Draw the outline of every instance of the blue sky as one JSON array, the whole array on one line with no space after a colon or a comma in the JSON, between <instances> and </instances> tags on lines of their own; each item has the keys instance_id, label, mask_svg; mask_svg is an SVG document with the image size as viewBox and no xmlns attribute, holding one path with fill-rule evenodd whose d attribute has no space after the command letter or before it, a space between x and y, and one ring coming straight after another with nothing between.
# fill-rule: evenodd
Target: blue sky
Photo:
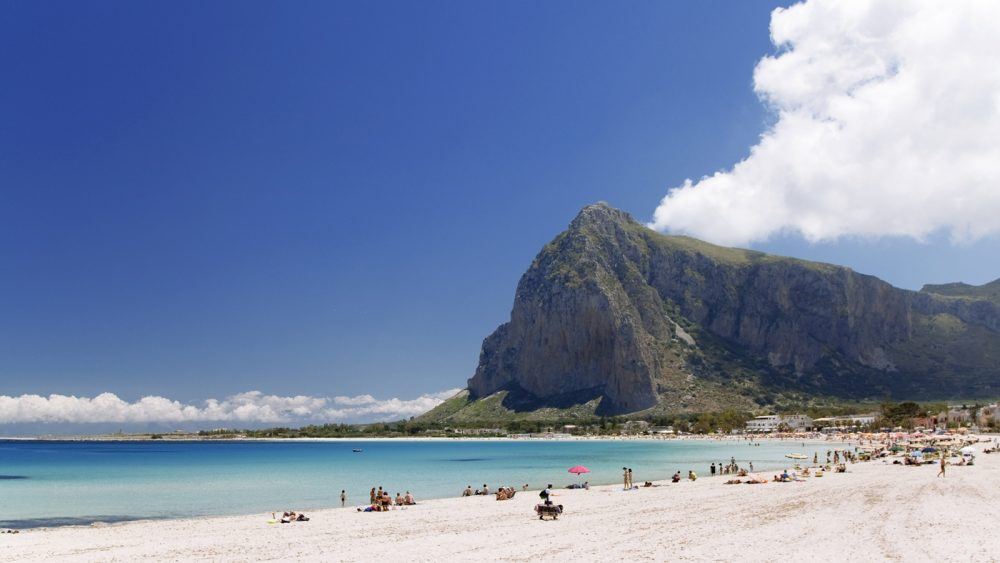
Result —
<instances>
[{"instance_id":1,"label":"blue sky","mask_svg":"<svg viewBox=\"0 0 1000 563\"><path fill-rule=\"evenodd\" d=\"M4 86L0 90L0 377L3 394L94 394L109 391L129 400L151 393L189 402L253 390L282 395L408 397L463 385L475 368L481 340L509 315L516 282L537 251L586 204L603 199L647 222L668 188L734 165L774 120L752 89L754 65L774 49L767 32L773 2L316 2L274 3L241 2L6 2L0 24ZM811 245L795 234L753 245L763 250L840 263L908 288L957 279L979 284L1000 276L996 236L954 247L943 233L922 244L901 238L851 238Z\"/></svg>"}]
</instances>

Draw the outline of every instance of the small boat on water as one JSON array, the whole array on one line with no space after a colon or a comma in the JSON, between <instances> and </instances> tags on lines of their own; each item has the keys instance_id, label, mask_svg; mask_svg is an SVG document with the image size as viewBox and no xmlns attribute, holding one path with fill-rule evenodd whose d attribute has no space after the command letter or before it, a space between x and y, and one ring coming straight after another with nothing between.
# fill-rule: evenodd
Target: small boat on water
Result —
<instances>
[{"instance_id":1,"label":"small boat on water","mask_svg":"<svg viewBox=\"0 0 1000 563\"><path fill-rule=\"evenodd\" d=\"M786 454L785 457L790 459L803 460L808 459L807 455L796 453L789 453L791 454Z\"/></svg>"},{"instance_id":2,"label":"small boat on water","mask_svg":"<svg viewBox=\"0 0 1000 563\"><path fill-rule=\"evenodd\" d=\"M355 453L360 453L364 451L361 449L356 448L351 450Z\"/></svg>"}]
</instances>

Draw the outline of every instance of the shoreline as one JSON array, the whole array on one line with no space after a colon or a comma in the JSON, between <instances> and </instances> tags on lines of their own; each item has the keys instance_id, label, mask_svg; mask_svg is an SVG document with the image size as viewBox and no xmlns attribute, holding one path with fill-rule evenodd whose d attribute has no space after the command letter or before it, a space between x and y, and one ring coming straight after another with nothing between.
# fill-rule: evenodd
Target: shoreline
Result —
<instances>
[{"instance_id":1,"label":"shoreline","mask_svg":"<svg viewBox=\"0 0 1000 563\"><path fill-rule=\"evenodd\" d=\"M946 479L935 478L937 466L910 467L877 461L849 465L847 473L808 478L805 482L726 486L721 479L702 479L627 491L616 485L594 486L590 491L559 489L553 501L567 508L557 521L540 522L531 510L539 500L536 491L521 491L510 501L496 502L492 496L438 499L383 513L360 513L350 506L309 512L310 522L267 524L270 514L131 521L105 525L38 528L0 537L0 559L41 560L198 560L369 560L373 537L417 560L464 559L554 560L559 559L748 559L752 560L829 559L856 561L899 559L982 561L995 560L1000 540L982 531L1000 516L1000 454L978 455L974 466L950 468ZM775 539L800 537L808 529L810 542L782 542Z\"/></svg>"},{"instance_id":2,"label":"shoreline","mask_svg":"<svg viewBox=\"0 0 1000 563\"><path fill-rule=\"evenodd\" d=\"M8 437L0 436L0 441L67 442L149 442L153 443L174 442L383 442L504 442L508 441L527 442L627 441L748 441L748 434L730 435L692 435L659 436L655 435L591 436L526 437L477 437L473 436L451 437L362 437L356 438L334 437L260 438L224 438L202 437L152 438L141 436L126 436ZM755 442L775 441L790 442L848 443L857 441L857 438L832 438L839 435L820 435L780 437L753 435Z\"/></svg>"}]
</instances>

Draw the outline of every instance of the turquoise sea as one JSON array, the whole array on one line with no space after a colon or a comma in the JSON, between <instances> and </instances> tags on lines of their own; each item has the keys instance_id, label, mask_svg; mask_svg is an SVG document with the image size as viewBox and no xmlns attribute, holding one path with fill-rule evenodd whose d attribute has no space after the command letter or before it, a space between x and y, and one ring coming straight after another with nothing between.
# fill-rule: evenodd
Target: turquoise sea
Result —
<instances>
[{"instance_id":1,"label":"turquoise sea","mask_svg":"<svg viewBox=\"0 0 1000 563\"><path fill-rule=\"evenodd\" d=\"M702 478L709 475L709 463L728 462L732 456L744 467L750 460L758 470L788 467L787 452L825 455L827 445L763 441L758 447L745 441L336 441L69 442L0 440L0 528L19 528L156 518L262 513L286 509L306 510L338 506L341 488L347 491L349 507L367 503L369 488L383 486L393 494L410 490L418 500L458 496L466 486L530 485L533 489L551 483L560 488L578 480L565 470L581 463L593 472L580 478L594 484L618 483L623 465L633 468L635 481L666 479L676 471L695 470Z\"/></svg>"}]
</instances>

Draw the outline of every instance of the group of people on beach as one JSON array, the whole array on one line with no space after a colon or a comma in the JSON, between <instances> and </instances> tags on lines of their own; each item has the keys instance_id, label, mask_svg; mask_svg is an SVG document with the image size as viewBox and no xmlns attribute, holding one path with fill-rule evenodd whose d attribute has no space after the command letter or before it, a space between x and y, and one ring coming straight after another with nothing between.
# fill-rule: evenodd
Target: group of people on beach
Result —
<instances>
[{"instance_id":1,"label":"group of people on beach","mask_svg":"<svg viewBox=\"0 0 1000 563\"><path fill-rule=\"evenodd\" d=\"M498 487L495 494L496 500L508 500L514 497L517 491L514 487L509 485L505 486L502 485ZM461 496L463 497L480 496L489 496L491 492L487 484L484 483L481 489L475 489L474 491L470 484L464 489ZM527 490L529 485L524 483L523 490Z\"/></svg>"},{"instance_id":2,"label":"group of people on beach","mask_svg":"<svg viewBox=\"0 0 1000 563\"><path fill-rule=\"evenodd\" d=\"M673 475L670 480L674 483L678 483L682 480L681 471L677 470ZM692 470L688 471L687 479L690 481L696 481L698 477L696 473Z\"/></svg>"},{"instance_id":3,"label":"group of people on beach","mask_svg":"<svg viewBox=\"0 0 1000 563\"><path fill-rule=\"evenodd\" d=\"M417 504L412 494L408 491L402 496L398 491L394 499L388 491L379 486L377 490L374 486L370 492L370 506L363 508L359 507L357 511L371 512L386 511L400 507L408 506Z\"/></svg>"},{"instance_id":4,"label":"group of people on beach","mask_svg":"<svg viewBox=\"0 0 1000 563\"><path fill-rule=\"evenodd\" d=\"M748 462L749 465L749 469L741 468L736 462L735 457L732 457L730 462L727 464L723 464L723 462L719 462L718 466L713 462L710 467L710 472L711 476L715 476L716 474L723 475L736 474L739 476L745 476L754 470L752 461Z\"/></svg>"},{"instance_id":5,"label":"group of people on beach","mask_svg":"<svg viewBox=\"0 0 1000 563\"><path fill-rule=\"evenodd\" d=\"M282 517L277 520L281 523L301 522L309 521L309 518L303 513L298 513L292 510L288 510L283 512ZM272 519L274 519L274 515L272 512Z\"/></svg>"},{"instance_id":6,"label":"group of people on beach","mask_svg":"<svg viewBox=\"0 0 1000 563\"><path fill-rule=\"evenodd\" d=\"M638 489L639 487L634 484L633 480L633 474L632 469L623 467L623 472L624 490ZM674 483L679 483L682 479L681 473L678 469L670 480ZM697 474L693 471L689 469L687 478L691 481L697 480ZM642 486L647 488L658 486L650 481L645 481Z\"/></svg>"}]
</instances>

